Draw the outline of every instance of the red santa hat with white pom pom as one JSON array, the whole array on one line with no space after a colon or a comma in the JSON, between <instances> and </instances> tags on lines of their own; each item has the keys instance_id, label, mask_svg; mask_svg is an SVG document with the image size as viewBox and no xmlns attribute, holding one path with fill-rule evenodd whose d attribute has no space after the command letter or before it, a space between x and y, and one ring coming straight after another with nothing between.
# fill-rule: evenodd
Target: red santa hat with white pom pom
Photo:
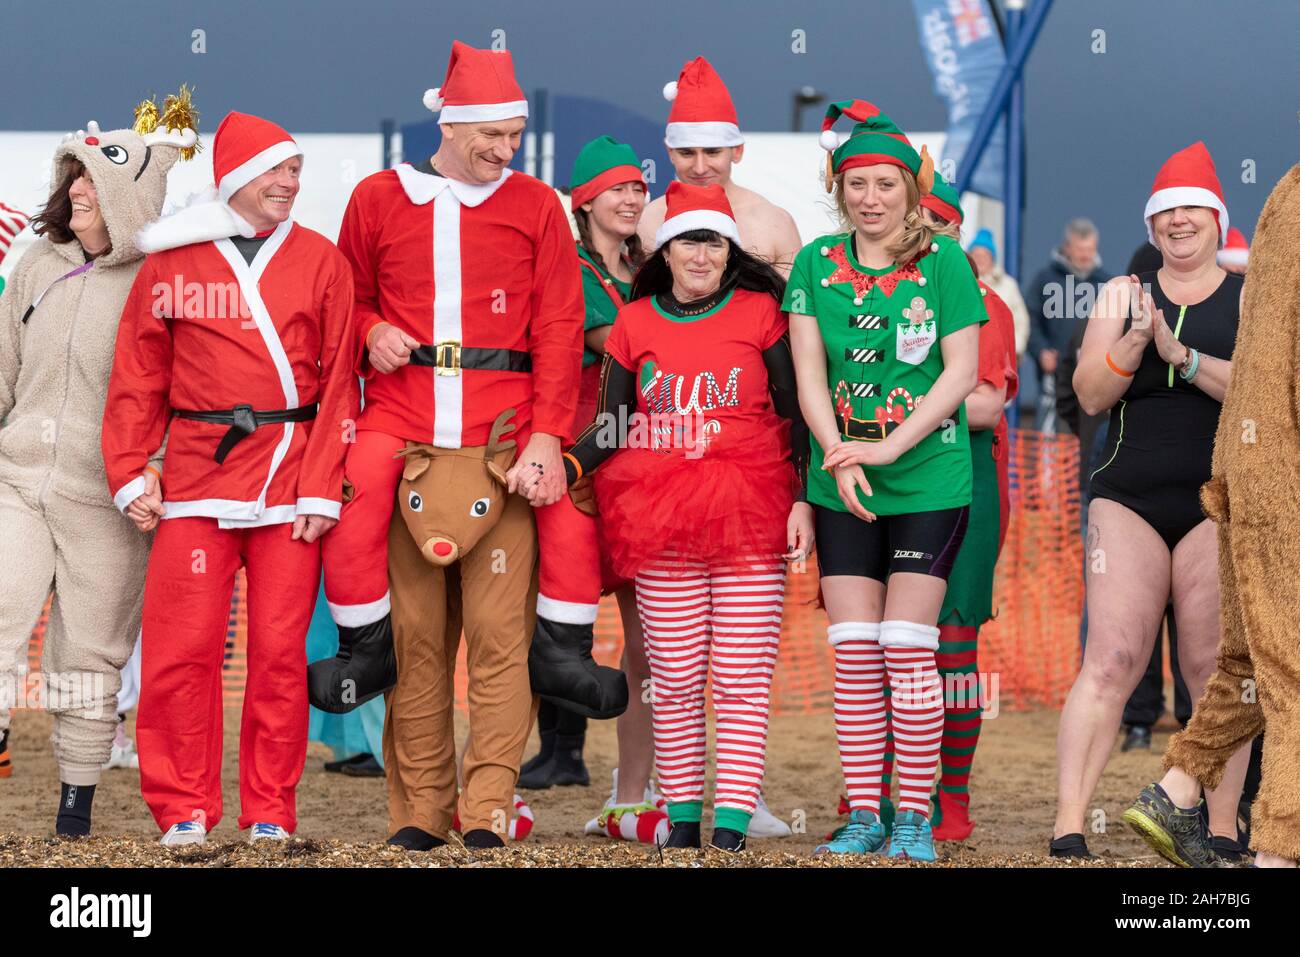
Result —
<instances>
[{"instance_id":1,"label":"red santa hat with white pom pom","mask_svg":"<svg viewBox=\"0 0 1300 957\"><path fill-rule=\"evenodd\" d=\"M454 40L443 86L426 91L422 102L430 111L440 113L438 123L487 122L528 116L528 103L515 77L512 58L510 52L478 49Z\"/></svg>"},{"instance_id":2,"label":"red santa hat with white pom pom","mask_svg":"<svg viewBox=\"0 0 1300 957\"><path fill-rule=\"evenodd\" d=\"M678 80L665 85L663 94L672 104L666 129L665 142L669 148L730 147L743 145L744 141L739 129L736 111L726 86L709 62L701 56L682 67Z\"/></svg>"}]
</instances>

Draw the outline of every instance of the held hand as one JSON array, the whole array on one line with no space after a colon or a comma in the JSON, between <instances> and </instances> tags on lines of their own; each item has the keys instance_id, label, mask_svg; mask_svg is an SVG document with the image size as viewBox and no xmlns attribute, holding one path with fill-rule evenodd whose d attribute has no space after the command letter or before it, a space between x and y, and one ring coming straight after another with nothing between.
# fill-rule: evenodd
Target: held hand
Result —
<instances>
[{"instance_id":1,"label":"held hand","mask_svg":"<svg viewBox=\"0 0 1300 957\"><path fill-rule=\"evenodd\" d=\"M420 345L419 341L387 322L381 322L371 333L368 339L369 358L372 366L379 372L388 374L409 363L411 351Z\"/></svg>"},{"instance_id":2,"label":"held hand","mask_svg":"<svg viewBox=\"0 0 1300 957\"><path fill-rule=\"evenodd\" d=\"M157 525L160 518L164 513L161 484L157 473L151 469L144 471L145 491L128 505L125 513L137 526L141 532L151 532Z\"/></svg>"},{"instance_id":3,"label":"held hand","mask_svg":"<svg viewBox=\"0 0 1300 957\"><path fill-rule=\"evenodd\" d=\"M847 465L857 465L873 467L888 466L898 458L894 443L887 438L879 442L856 441L846 441L838 443L827 451L823 460L823 468L827 470Z\"/></svg>"},{"instance_id":4,"label":"held hand","mask_svg":"<svg viewBox=\"0 0 1300 957\"><path fill-rule=\"evenodd\" d=\"M795 502L791 509L787 524L787 551L782 557L787 561L803 561L810 557L814 548L814 523L812 506L806 502Z\"/></svg>"},{"instance_id":5,"label":"held hand","mask_svg":"<svg viewBox=\"0 0 1300 957\"><path fill-rule=\"evenodd\" d=\"M1044 373L1050 374L1054 373L1057 367L1059 356L1057 350L1053 349L1045 349L1040 351L1039 358L1040 366Z\"/></svg>"},{"instance_id":6,"label":"held hand","mask_svg":"<svg viewBox=\"0 0 1300 957\"><path fill-rule=\"evenodd\" d=\"M300 540L309 544L314 542L337 524L337 519L314 514L300 515L295 518L292 531L291 540Z\"/></svg>"},{"instance_id":7,"label":"held hand","mask_svg":"<svg viewBox=\"0 0 1300 957\"><path fill-rule=\"evenodd\" d=\"M506 474L508 491L521 493L534 508L549 505L559 500L566 493L566 479L558 437L542 433L534 433L512 467Z\"/></svg>"},{"instance_id":8,"label":"held hand","mask_svg":"<svg viewBox=\"0 0 1300 957\"><path fill-rule=\"evenodd\" d=\"M874 521L876 516L864 508L858 500L857 491L859 487L866 496L872 495L872 491L860 466L850 465L838 468L834 471L838 494L850 513L865 521Z\"/></svg>"},{"instance_id":9,"label":"held hand","mask_svg":"<svg viewBox=\"0 0 1300 957\"><path fill-rule=\"evenodd\" d=\"M1162 310L1156 309L1153 330L1154 339L1158 353L1163 361L1178 366L1184 362L1190 351L1176 338L1165 320Z\"/></svg>"}]
</instances>

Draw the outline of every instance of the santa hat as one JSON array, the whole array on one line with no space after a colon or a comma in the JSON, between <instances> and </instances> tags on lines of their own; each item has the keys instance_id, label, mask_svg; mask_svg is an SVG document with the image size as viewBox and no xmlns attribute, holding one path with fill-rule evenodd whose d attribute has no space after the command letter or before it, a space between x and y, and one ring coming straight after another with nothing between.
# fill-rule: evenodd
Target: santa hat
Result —
<instances>
[{"instance_id":1,"label":"santa hat","mask_svg":"<svg viewBox=\"0 0 1300 957\"><path fill-rule=\"evenodd\" d=\"M630 145L619 143L607 135L598 137L584 145L575 160L570 181L572 209L576 209L593 199L606 189L627 182L646 182L638 158Z\"/></svg>"},{"instance_id":2,"label":"santa hat","mask_svg":"<svg viewBox=\"0 0 1300 957\"><path fill-rule=\"evenodd\" d=\"M936 172L931 192L921 198L920 205L930 210L948 223L959 225L963 222L964 216L957 190Z\"/></svg>"},{"instance_id":3,"label":"santa hat","mask_svg":"<svg viewBox=\"0 0 1300 957\"><path fill-rule=\"evenodd\" d=\"M516 79L510 52L478 49L454 40L443 86L426 91L422 101L431 112L440 112L438 123L487 122L529 116L527 100Z\"/></svg>"},{"instance_id":4,"label":"santa hat","mask_svg":"<svg viewBox=\"0 0 1300 957\"><path fill-rule=\"evenodd\" d=\"M1207 207L1214 212L1219 230L1219 248L1224 247L1230 227L1228 213L1213 161L1202 140L1172 155L1164 164L1156 175L1144 213L1150 241L1156 245L1151 223L1153 217L1158 213L1181 206L1194 206Z\"/></svg>"},{"instance_id":5,"label":"santa hat","mask_svg":"<svg viewBox=\"0 0 1300 957\"><path fill-rule=\"evenodd\" d=\"M881 164L892 164L908 170L915 176L922 196L929 194L934 181L933 162L924 146L919 155L900 128L876 106L866 101L855 99L830 103L823 121L819 142L829 153L826 177L826 190L830 192L833 175L850 168ZM847 139L842 144L832 128L841 115L858 121Z\"/></svg>"},{"instance_id":6,"label":"santa hat","mask_svg":"<svg viewBox=\"0 0 1300 957\"><path fill-rule=\"evenodd\" d=\"M232 111L222 121L213 138L213 166L214 178L221 201L226 202L240 189L259 176L290 158L303 155L297 144L283 128L269 121L252 115Z\"/></svg>"},{"instance_id":7,"label":"santa hat","mask_svg":"<svg viewBox=\"0 0 1300 957\"><path fill-rule=\"evenodd\" d=\"M1231 227L1228 231L1225 245L1217 254L1217 263L1222 266L1235 265L1244 267L1248 264L1249 250L1249 244L1243 232L1235 227Z\"/></svg>"},{"instance_id":8,"label":"santa hat","mask_svg":"<svg viewBox=\"0 0 1300 957\"><path fill-rule=\"evenodd\" d=\"M719 233L736 245L740 244L739 230L731 207L723 188L718 185L696 186L673 181L666 191L666 216L655 236L655 247L658 249L677 236L690 231L705 229Z\"/></svg>"},{"instance_id":9,"label":"santa hat","mask_svg":"<svg viewBox=\"0 0 1300 957\"><path fill-rule=\"evenodd\" d=\"M26 214L3 203L0 203L0 262L2 262L7 254L15 237L28 225L29 218Z\"/></svg>"},{"instance_id":10,"label":"santa hat","mask_svg":"<svg viewBox=\"0 0 1300 957\"><path fill-rule=\"evenodd\" d=\"M663 96L672 103L665 134L665 143L669 148L718 147L735 147L743 144L735 108L726 86L708 61L701 56L682 67L678 80L664 85Z\"/></svg>"}]
</instances>

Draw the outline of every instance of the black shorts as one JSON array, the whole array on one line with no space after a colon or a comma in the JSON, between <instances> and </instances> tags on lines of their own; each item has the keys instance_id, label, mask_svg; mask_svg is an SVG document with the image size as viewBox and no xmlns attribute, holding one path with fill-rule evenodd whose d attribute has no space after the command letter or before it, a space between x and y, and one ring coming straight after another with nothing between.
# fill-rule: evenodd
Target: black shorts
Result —
<instances>
[{"instance_id":1,"label":"black shorts","mask_svg":"<svg viewBox=\"0 0 1300 957\"><path fill-rule=\"evenodd\" d=\"M874 522L866 522L849 513L814 505L816 551L821 576L850 575L886 582L889 574L900 572L924 574L947 580L965 534L969 511L967 507L877 517Z\"/></svg>"}]
</instances>

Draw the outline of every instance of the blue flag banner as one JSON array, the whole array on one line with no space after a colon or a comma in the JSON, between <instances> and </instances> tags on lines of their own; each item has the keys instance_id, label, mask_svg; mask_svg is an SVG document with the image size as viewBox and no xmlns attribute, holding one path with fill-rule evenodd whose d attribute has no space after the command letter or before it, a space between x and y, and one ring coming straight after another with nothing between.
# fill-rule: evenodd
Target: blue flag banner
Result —
<instances>
[{"instance_id":1,"label":"blue flag banner","mask_svg":"<svg viewBox=\"0 0 1300 957\"><path fill-rule=\"evenodd\" d=\"M987 0L913 0L919 31L919 39L934 79L936 92L947 104L949 121L942 155L938 161L938 169L949 181L954 179L984 107L1006 62L1005 51ZM1003 119L998 125L970 183L971 191L995 199L1003 199L1006 125Z\"/></svg>"}]
</instances>

